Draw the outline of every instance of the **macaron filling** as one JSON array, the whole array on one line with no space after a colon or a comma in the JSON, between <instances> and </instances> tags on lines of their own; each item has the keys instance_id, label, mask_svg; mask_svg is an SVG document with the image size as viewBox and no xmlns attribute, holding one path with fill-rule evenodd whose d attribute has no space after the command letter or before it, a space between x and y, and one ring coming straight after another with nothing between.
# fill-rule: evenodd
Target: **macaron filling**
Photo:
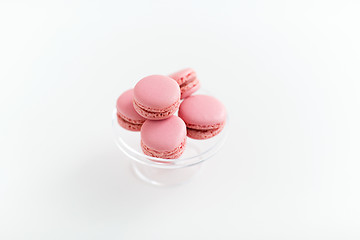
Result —
<instances>
[{"instance_id":1,"label":"macaron filling","mask_svg":"<svg viewBox=\"0 0 360 240\"><path fill-rule=\"evenodd\" d=\"M149 119L160 119L158 120L164 119L175 113L178 108L179 108L180 102L180 101L175 102L175 103L168 107L167 108L159 109L152 108L146 107L134 99L133 104L136 111L143 117Z\"/></svg>"},{"instance_id":2,"label":"macaron filling","mask_svg":"<svg viewBox=\"0 0 360 240\"><path fill-rule=\"evenodd\" d=\"M187 128L197 130L204 130L202 131L210 130L214 129L223 128L225 124L225 122L221 123L220 123L208 125L200 125L188 123L186 123Z\"/></svg>"}]
</instances>

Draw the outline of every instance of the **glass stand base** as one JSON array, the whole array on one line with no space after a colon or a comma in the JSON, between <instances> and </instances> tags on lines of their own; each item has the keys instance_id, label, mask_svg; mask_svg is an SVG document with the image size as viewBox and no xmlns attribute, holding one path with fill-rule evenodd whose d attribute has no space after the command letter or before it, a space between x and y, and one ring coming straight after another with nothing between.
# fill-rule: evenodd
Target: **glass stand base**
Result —
<instances>
[{"instance_id":1,"label":"glass stand base","mask_svg":"<svg viewBox=\"0 0 360 240\"><path fill-rule=\"evenodd\" d=\"M133 161L132 167L136 175L142 180L148 183L159 186L166 186L179 185L187 182L194 176L198 173L202 165L202 163L191 166L186 166L188 167L174 169L158 168L134 162Z\"/></svg>"}]
</instances>

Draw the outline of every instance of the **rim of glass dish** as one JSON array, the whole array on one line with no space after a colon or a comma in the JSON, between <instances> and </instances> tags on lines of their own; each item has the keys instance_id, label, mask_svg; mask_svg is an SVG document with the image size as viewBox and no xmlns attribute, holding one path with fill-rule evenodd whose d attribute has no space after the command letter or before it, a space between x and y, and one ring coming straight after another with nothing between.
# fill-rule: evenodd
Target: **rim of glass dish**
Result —
<instances>
[{"instance_id":1,"label":"rim of glass dish","mask_svg":"<svg viewBox=\"0 0 360 240\"><path fill-rule=\"evenodd\" d=\"M121 128L117 122L117 113L116 108L113 110L112 123L113 127L114 139L116 144L124 154L133 160L139 163L156 167L163 168L176 168L187 167L198 164L208 159L216 154L221 148L225 142L228 134L229 122L229 118L227 114L226 123L223 130L215 137L219 137L215 144L204 151L196 155L190 157L179 159L166 159L154 157L149 156L136 150L127 144L117 133L118 130L115 128Z\"/></svg>"}]
</instances>

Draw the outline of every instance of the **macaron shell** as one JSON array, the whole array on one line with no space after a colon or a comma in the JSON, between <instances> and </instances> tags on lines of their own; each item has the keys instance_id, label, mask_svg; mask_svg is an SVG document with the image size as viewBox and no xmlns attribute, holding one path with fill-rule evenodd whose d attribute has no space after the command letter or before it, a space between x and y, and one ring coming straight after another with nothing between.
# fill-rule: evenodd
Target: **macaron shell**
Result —
<instances>
[{"instance_id":1,"label":"macaron shell","mask_svg":"<svg viewBox=\"0 0 360 240\"><path fill-rule=\"evenodd\" d=\"M171 74L170 73L169 77L175 80L179 85L183 84L188 81L194 78L196 78L196 72L191 68L187 68Z\"/></svg>"},{"instance_id":2,"label":"macaron shell","mask_svg":"<svg viewBox=\"0 0 360 240\"><path fill-rule=\"evenodd\" d=\"M147 146L141 141L141 147L144 153L149 156L166 159L175 159L180 157L183 153L185 149L186 141L186 137L185 137L180 145L176 148L170 151L159 151L152 149Z\"/></svg>"},{"instance_id":3,"label":"macaron shell","mask_svg":"<svg viewBox=\"0 0 360 240\"><path fill-rule=\"evenodd\" d=\"M180 104L180 101L178 101L171 106L167 108L163 111L160 111L156 109L152 109L150 108L146 109L134 100L133 106L137 113L143 117L150 120L160 120L168 118L174 114L178 109Z\"/></svg>"},{"instance_id":4,"label":"macaron shell","mask_svg":"<svg viewBox=\"0 0 360 240\"><path fill-rule=\"evenodd\" d=\"M187 134L186 130L186 126L182 119L174 115L171 116L171 117L164 120L160 120L156 121L148 120L144 123L141 129L141 139L144 145L151 149L158 151L171 151L180 146Z\"/></svg>"},{"instance_id":5,"label":"macaron shell","mask_svg":"<svg viewBox=\"0 0 360 240\"><path fill-rule=\"evenodd\" d=\"M181 92L181 99L183 99L189 96L199 89L200 87L200 83L198 79L195 71L191 68L188 68L184 69L169 75L169 77L173 78L179 85Z\"/></svg>"},{"instance_id":6,"label":"macaron shell","mask_svg":"<svg viewBox=\"0 0 360 240\"><path fill-rule=\"evenodd\" d=\"M203 129L202 127L212 126L224 123L226 119L226 110L222 103L214 97L205 95L192 95L184 100L181 104L178 113L179 117L183 119L187 126L190 124L193 126L198 126L198 129Z\"/></svg>"},{"instance_id":7,"label":"macaron shell","mask_svg":"<svg viewBox=\"0 0 360 240\"><path fill-rule=\"evenodd\" d=\"M133 95L134 89L130 89L121 94L117 100L116 105L118 115L122 117L125 120L132 123L139 124L143 123L146 119L137 113L133 106Z\"/></svg>"},{"instance_id":8,"label":"macaron shell","mask_svg":"<svg viewBox=\"0 0 360 240\"><path fill-rule=\"evenodd\" d=\"M221 127L213 129L205 130L192 129L188 128L187 131L187 136L190 138L201 140L208 139L213 137L220 133L223 129L224 125L221 126Z\"/></svg>"},{"instance_id":9,"label":"macaron shell","mask_svg":"<svg viewBox=\"0 0 360 240\"><path fill-rule=\"evenodd\" d=\"M181 90L181 99L187 98L188 97L198 90L200 87L200 83L198 79L197 79L185 86L180 88Z\"/></svg>"},{"instance_id":10,"label":"macaron shell","mask_svg":"<svg viewBox=\"0 0 360 240\"><path fill-rule=\"evenodd\" d=\"M162 109L167 108L180 100L180 89L177 83L171 78L166 76L160 75L152 75L144 78L139 81L136 85L134 89L134 100L140 105L157 110L161 110Z\"/></svg>"},{"instance_id":11,"label":"macaron shell","mask_svg":"<svg viewBox=\"0 0 360 240\"><path fill-rule=\"evenodd\" d=\"M142 126L142 124L136 124L129 122L125 120L121 117L118 114L117 116L117 120L119 125L125 129L127 130L134 131L140 131Z\"/></svg>"}]
</instances>

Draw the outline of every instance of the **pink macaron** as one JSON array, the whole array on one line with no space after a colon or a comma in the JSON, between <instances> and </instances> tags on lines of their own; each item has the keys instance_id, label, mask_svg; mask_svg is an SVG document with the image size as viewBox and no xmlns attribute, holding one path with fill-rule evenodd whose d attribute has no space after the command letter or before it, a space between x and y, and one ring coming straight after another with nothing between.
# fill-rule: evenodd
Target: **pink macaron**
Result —
<instances>
[{"instance_id":1,"label":"pink macaron","mask_svg":"<svg viewBox=\"0 0 360 240\"><path fill-rule=\"evenodd\" d=\"M178 113L179 117L183 119L187 127L187 136L194 139L207 139L212 137L220 133L224 126L226 121L226 110L224 106L220 101L215 98L211 96L203 95L194 95L185 99L181 104Z\"/></svg>"},{"instance_id":2,"label":"pink macaron","mask_svg":"<svg viewBox=\"0 0 360 240\"><path fill-rule=\"evenodd\" d=\"M134 89L134 98L133 102L135 110L142 116L147 119L154 120L159 120L168 118L172 115L178 110L180 103L180 89L178 85L174 80L169 77L161 75L152 75L144 78L139 81L136 85Z\"/></svg>"},{"instance_id":3,"label":"pink macaron","mask_svg":"<svg viewBox=\"0 0 360 240\"><path fill-rule=\"evenodd\" d=\"M181 92L181 99L183 99L189 96L199 89L200 87L200 83L194 70L190 68L186 68L186 69L181 70L170 75L168 76L171 78L175 80L178 84L180 88Z\"/></svg>"},{"instance_id":4,"label":"pink macaron","mask_svg":"<svg viewBox=\"0 0 360 240\"><path fill-rule=\"evenodd\" d=\"M117 118L119 125L128 130L135 131L140 131L142 125L145 121L146 119L139 115L135 110L133 106L133 89L129 89L119 96L116 103L117 113Z\"/></svg>"},{"instance_id":5,"label":"pink macaron","mask_svg":"<svg viewBox=\"0 0 360 240\"><path fill-rule=\"evenodd\" d=\"M166 159L174 159L179 158L184 151L186 142L186 138L187 134L186 126L183 120L177 116L173 115L168 118L163 120L156 121L150 120L145 121L141 129L141 147L144 153L149 156Z\"/></svg>"}]
</instances>

